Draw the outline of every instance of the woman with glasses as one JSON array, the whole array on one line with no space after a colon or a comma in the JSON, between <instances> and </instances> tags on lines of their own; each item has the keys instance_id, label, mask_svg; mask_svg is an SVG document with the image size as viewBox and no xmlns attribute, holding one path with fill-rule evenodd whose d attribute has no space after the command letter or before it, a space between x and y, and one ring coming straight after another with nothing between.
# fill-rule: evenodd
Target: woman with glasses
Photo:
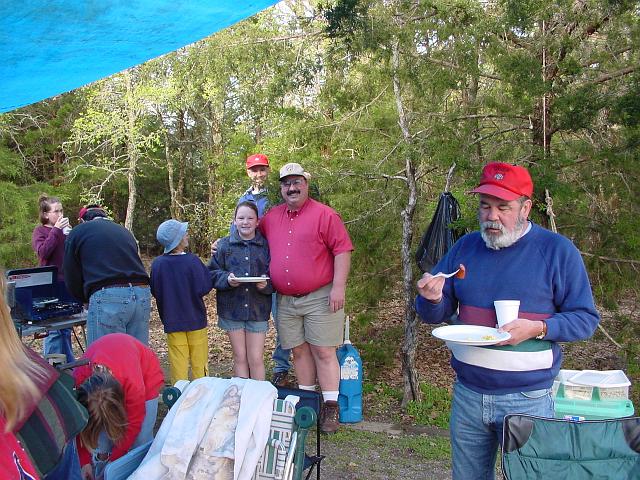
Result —
<instances>
[{"instance_id":1,"label":"woman with glasses","mask_svg":"<svg viewBox=\"0 0 640 480\"><path fill-rule=\"evenodd\" d=\"M32 247L38 258L38 266L56 266L58 270L58 281L64 282L63 268L64 246L66 236L71 229L68 218L64 216L61 202L59 198L42 194L38 200L40 225L35 228L32 235ZM74 357L71 342L71 329L51 330L44 341L44 355L53 354L65 354L68 362L74 361Z\"/></svg>"}]
</instances>

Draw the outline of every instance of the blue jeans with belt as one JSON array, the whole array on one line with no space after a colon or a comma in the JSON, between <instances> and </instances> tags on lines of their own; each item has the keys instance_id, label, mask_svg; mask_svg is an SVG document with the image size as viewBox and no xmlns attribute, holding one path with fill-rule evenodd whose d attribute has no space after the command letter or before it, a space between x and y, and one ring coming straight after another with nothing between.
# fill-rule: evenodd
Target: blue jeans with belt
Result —
<instances>
[{"instance_id":1,"label":"blue jeans with belt","mask_svg":"<svg viewBox=\"0 0 640 480\"><path fill-rule=\"evenodd\" d=\"M450 431L452 451L453 480L493 480L495 476L495 467L498 445L502 445L503 420L505 415L519 413L553 418L554 414L554 405L550 389L546 389L498 395L481 394L473 391L456 381L454 391L450 422Z\"/></svg>"},{"instance_id":2,"label":"blue jeans with belt","mask_svg":"<svg viewBox=\"0 0 640 480\"><path fill-rule=\"evenodd\" d=\"M148 345L149 339L149 323L151 304L151 295L149 286L136 286L128 284L102 288L91 295L87 316L87 341L88 345L102 336L112 333L126 333L140 340L143 344Z\"/></svg>"}]
</instances>

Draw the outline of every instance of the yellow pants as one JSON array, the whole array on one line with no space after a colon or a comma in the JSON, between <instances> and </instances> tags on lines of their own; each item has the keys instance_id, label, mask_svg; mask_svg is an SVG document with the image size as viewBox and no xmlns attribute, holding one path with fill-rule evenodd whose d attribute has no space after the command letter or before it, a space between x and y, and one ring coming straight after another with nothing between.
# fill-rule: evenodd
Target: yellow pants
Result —
<instances>
[{"instance_id":1,"label":"yellow pants","mask_svg":"<svg viewBox=\"0 0 640 480\"><path fill-rule=\"evenodd\" d=\"M199 330L183 332L167 333L168 353L170 368L171 383L174 384L179 380L189 380L188 374L189 364L191 365L192 379L196 379L208 375L208 344L207 327Z\"/></svg>"}]
</instances>

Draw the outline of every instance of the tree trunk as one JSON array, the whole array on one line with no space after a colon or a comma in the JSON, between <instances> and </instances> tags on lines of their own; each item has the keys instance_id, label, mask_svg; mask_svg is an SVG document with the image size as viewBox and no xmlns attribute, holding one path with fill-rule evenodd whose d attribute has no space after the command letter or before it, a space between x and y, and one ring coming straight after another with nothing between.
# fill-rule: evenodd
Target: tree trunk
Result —
<instances>
[{"instance_id":1,"label":"tree trunk","mask_svg":"<svg viewBox=\"0 0 640 480\"><path fill-rule=\"evenodd\" d=\"M412 160L411 151L408 147L405 160L405 171L408 194L407 202L401 214L403 219L403 230L401 251L402 255L404 304L405 302L404 317L405 321L403 345L401 354L404 389L402 403L402 408L406 407L409 401L415 400L419 401L421 396L415 362L417 327L417 321L414 306L414 293L411 248L413 233L413 221L417 199L417 189L415 175L415 166ZM405 144L409 146L411 142L409 122L406 115L401 93L401 87L398 74L399 64L399 54L398 41L394 40L392 47L393 85L399 123Z\"/></svg>"},{"instance_id":2,"label":"tree trunk","mask_svg":"<svg viewBox=\"0 0 640 480\"><path fill-rule=\"evenodd\" d=\"M183 210L181 206L184 205L185 189L186 153L187 147L187 130L185 124L186 111L182 109L178 110L177 120L178 124L177 129L178 147L177 170L178 174L177 185L174 177L175 198L173 206L175 210L175 218L180 220L183 216Z\"/></svg>"},{"instance_id":3,"label":"tree trunk","mask_svg":"<svg viewBox=\"0 0 640 480\"><path fill-rule=\"evenodd\" d=\"M211 157L208 163L208 203L207 208L208 220L207 218L208 233L210 234L215 230L216 214L216 208L220 191L220 187L217 181L217 168L219 159L222 158L224 152L223 143L222 122L220 118L216 115L215 111L212 111L210 121L210 137L211 147L210 145Z\"/></svg>"},{"instance_id":4,"label":"tree trunk","mask_svg":"<svg viewBox=\"0 0 640 480\"><path fill-rule=\"evenodd\" d=\"M168 134L165 129L165 154L167 166L168 178L168 182L170 194L170 213L172 218L176 219L180 219L179 211L177 202L175 185L174 178L174 164L170 149Z\"/></svg>"},{"instance_id":5,"label":"tree trunk","mask_svg":"<svg viewBox=\"0 0 640 480\"><path fill-rule=\"evenodd\" d=\"M126 104L128 120L127 147L127 151L129 159L129 165L127 174L128 180L128 189L129 193L125 221L124 226L133 233L133 224L137 195L136 184L135 180L138 157L138 153L135 136L135 124L136 116L134 108L132 83L130 71L126 71L124 75L126 84L127 96Z\"/></svg>"},{"instance_id":6,"label":"tree trunk","mask_svg":"<svg viewBox=\"0 0 640 480\"><path fill-rule=\"evenodd\" d=\"M466 110L468 114L474 116L471 120L471 144L475 146L475 152L471 154L476 162L481 163L483 158L482 143L479 139L481 138L480 129L480 123L477 115L479 110L478 107L477 99L479 88L479 77L476 69L472 74L471 73L469 84L466 90L467 95L466 98ZM478 52L481 48L478 46L475 57L476 64L479 63Z\"/></svg>"}]
</instances>

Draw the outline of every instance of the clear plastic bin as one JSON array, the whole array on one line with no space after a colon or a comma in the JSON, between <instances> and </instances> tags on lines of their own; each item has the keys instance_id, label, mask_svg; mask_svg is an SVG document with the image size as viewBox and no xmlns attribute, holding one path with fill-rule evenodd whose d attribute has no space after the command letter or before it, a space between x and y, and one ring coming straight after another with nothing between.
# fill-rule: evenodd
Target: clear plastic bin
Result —
<instances>
[{"instance_id":1,"label":"clear plastic bin","mask_svg":"<svg viewBox=\"0 0 640 480\"><path fill-rule=\"evenodd\" d=\"M629 387L631 383L622 370L597 371L593 370L583 370L574 375L569 379L571 384L595 388L595 392L600 400L624 400L628 399Z\"/></svg>"},{"instance_id":2,"label":"clear plastic bin","mask_svg":"<svg viewBox=\"0 0 640 480\"><path fill-rule=\"evenodd\" d=\"M621 370L609 371L595 371L561 370L554 381L552 390L555 402L555 418L567 418L577 420L585 419L590 420L627 417L634 414L634 405L628 398L628 391L630 383L625 374Z\"/></svg>"},{"instance_id":3,"label":"clear plastic bin","mask_svg":"<svg viewBox=\"0 0 640 480\"><path fill-rule=\"evenodd\" d=\"M571 382L564 382L564 397L568 399L579 400L592 400L594 387L590 386L572 384Z\"/></svg>"}]
</instances>

